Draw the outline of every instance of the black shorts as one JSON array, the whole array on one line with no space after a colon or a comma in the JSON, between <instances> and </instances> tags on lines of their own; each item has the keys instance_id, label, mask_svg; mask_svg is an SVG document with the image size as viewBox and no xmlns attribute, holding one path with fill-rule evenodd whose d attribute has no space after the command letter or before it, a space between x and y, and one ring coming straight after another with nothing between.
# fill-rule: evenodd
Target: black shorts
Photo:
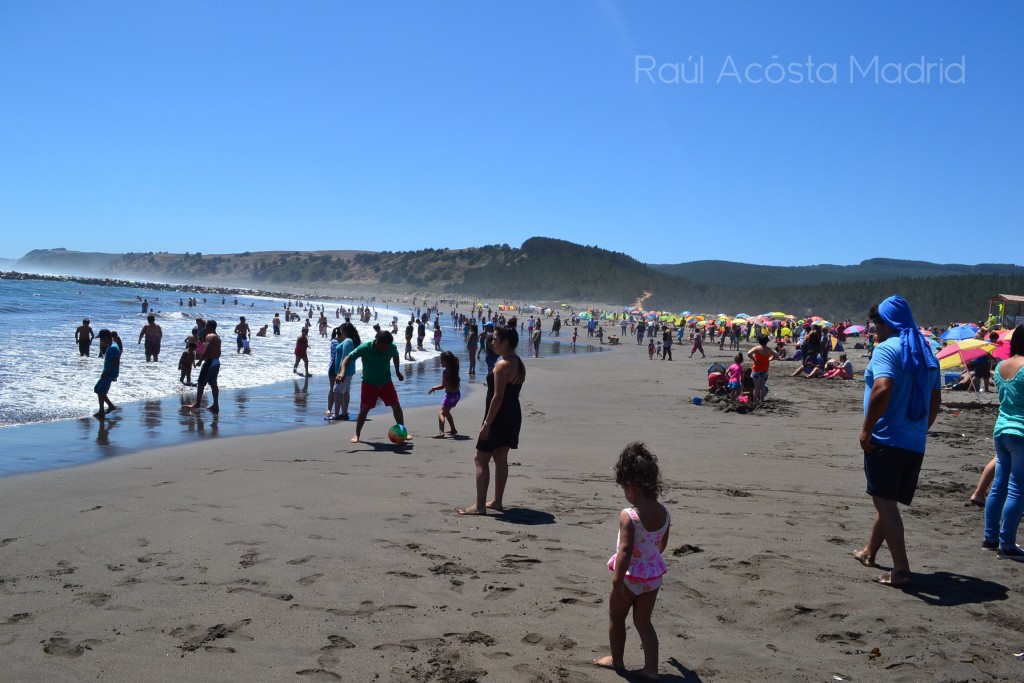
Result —
<instances>
[{"instance_id":1,"label":"black shorts","mask_svg":"<svg viewBox=\"0 0 1024 683\"><path fill-rule=\"evenodd\" d=\"M870 495L899 502L905 505L910 505L916 489L924 454L890 446L878 446L874 451L864 453L864 468L867 482L866 493Z\"/></svg>"}]
</instances>

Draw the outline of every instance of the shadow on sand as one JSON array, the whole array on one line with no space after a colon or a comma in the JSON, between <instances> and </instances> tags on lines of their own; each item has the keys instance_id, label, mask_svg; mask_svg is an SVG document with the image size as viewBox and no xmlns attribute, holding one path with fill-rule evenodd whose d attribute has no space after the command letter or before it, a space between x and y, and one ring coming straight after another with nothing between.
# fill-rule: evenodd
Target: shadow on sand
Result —
<instances>
[{"instance_id":1,"label":"shadow on sand","mask_svg":"<svg viewBox=\"0 0 1024 683\"><path fill-rule=\"evenodd\" d=\"M538 525L553 524L556 518L551 513L523 508L507 508L501 513L495 515L495 519L504 522L523 525Z\"/></svg>"},{"instance_id":2,"label":"shadow on sand","mask_svg":"<svg viewBox=\"0 0 1024 683\"><path fill-rule=\"evenodd\" d=\"M938 571L929 574L914 572L913 582L901 590L932 605L941 606L955 606L1007 600L1008 596L1008 588L1001 584L991 581L944 571Z\"/></svg>"}]
</instances>

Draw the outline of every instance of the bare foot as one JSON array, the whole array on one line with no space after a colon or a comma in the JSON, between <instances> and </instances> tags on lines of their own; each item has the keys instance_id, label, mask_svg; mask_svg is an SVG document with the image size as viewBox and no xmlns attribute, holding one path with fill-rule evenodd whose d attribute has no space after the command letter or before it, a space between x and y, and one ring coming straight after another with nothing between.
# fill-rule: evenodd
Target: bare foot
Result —
<instances>
[{"instance_id":1,"label":"bare foot","mask_svg":"<svg viewBox=\"0 0 1024 683\"><path fill-rule=\"evenodd\" d=\"M625 674L625 668L623 664L616 664L611 656L606 656L601 658L594 660L594 664L599 667L611 669L621 674Z\"/></svg>"},{"instance_id":2,"label":"bare foot","mask_svg":"<svg viewBox=\"0 0 1024 683\"><path fill-rule=\"evenodd\" d=\"M453 436L458 434L459 433L455 430L453 429L447 432L448 434Z\"/></svg>"},{"instance_id":3,"label":"bare foot","mask_svg":"<svg viewBox=\"0 0 1024 683\"><path fill-rule=\"evenodd\" d=\"M94 413L93 416L97 419L101 420L102 421L105 417L105 413L101 411L100 412Z\"/></svg>"},{"instance_id":4,"label":"bare foot","mask_svg":"<svg viewBox=\"0 0 1024 683\"><path fill-rule=\"evenodd\" d=\"M500 512L505 511L502 505L492 500L486 504L486 508Z\"/></svg>"},{"instance_id":5,"label":"bare foot","mask_svg":"<svg viewBox=\"0 0 1024 683\"><path fill-rule=\"evenodd\" d=\"M446 438L444 432L438 432L440 433L434 435L432 438L437 439L442 439Z\"/></svg>"},{"instance_id":6,"label":"bare foot","mask_svg":"<svg viewBox=\"0 0 1024 683\"><path fill-rule=\"evenodd\" d=\"M463 509L457 509L457 513L460 515L487 515L486 509L480 511L476 505L473 505Z\"/></svg>"},{"instance_id":7,"label":"bare foot","mask_svg":"<svg viewBox=\"0 0 1024 683\"><path fill-rule=\"evenodd\" d=\"M194 404L190 404L186 406L187 409L191 411L199 410L201 408L200 404L196 403Z\"/></svg>"},{"instance_id":8,"label":"bare foot","mask_svg":"<svg viewBox=\"0 0 1024 683\"><path fill-rule=\"evenodd\" d=\"M911 572L904 570L893 570L880 576L877 580L879 584L895 588L904 588L909 586L912 582L912 576Z\"/></svg>"},{"instance_id":9,"label":"bare foot","mask_svg":"<svg viewBox=\"0 0 1024 683\"><path fill-rule=\"evenodd\" d=\"M218 413L219 411L219 405L215 404L211 406L210 406L208 410L212 413Z\"/></svg>"},{"instance_id":10,"label":"bare foot","mask_svg":"<svg viewBox=\"0 0 1024 683\"><path fill-rule=\"evenodd\" d=\"M985 508L986 504L986 500L984 499L979 500L972 497L970 499L970 504L977 507Z\"/></svg>"},{"instance_id":11,"label":"bare foot","mask_svg":"<svg viewBox=\"0 0 1024 683\"><path fill-rule=\"evenodd\" d=\"M106 414L109 414L119 409L119 407L117 406L113 406L106 410Z\"/></svg>"},{"instance_id":12,"label":"bare foot","mask_svg":"<svg viewBox=\"0 0 1024 683\"><path fill-rule=\"evenodd\" d=\"M357 435L353 435L350 439L351 444L352 443L358 443L360 439L358 433Z\"/></svg>"},{"instance_id":13,"label":"bare foot","mask_svg":"<svg viewBox=\"0 0 1024 683\"><path fill-rule=\"evenodd\" d=\"M874 558L870 556L863 550L859 550L852 553L853 557L860 563L864 566L869 568L875 566Z\"/></svg>"}]
</instances>

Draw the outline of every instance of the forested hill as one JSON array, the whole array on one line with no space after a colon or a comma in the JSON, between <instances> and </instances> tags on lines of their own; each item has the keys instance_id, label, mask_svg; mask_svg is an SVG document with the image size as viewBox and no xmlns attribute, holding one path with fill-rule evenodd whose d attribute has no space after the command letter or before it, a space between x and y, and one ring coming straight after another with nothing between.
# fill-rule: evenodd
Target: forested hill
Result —
<instances>
[{"instance_id":1,"label":"forested hill","mask_svg":"<svg viewBox=\"0 0 1024 683\"><path fill-rule=\"evenodd\" d=\"M356 285L410 293L450 294L525 301L576 301L628 306L649 292L645 307L661 310L748 313L781 310L799 315L816 314L832 319L862 319L870 306L896 291L909 299L921 324L980 319L986 315L988 298L999 293L1024 294L1024 267L994 264L973 266L875 258L855 266L768 267L728 262L704 261L672 266L648 266L625 254L536 236L517 248L504 244L461 249L430 249L403 252L313 251L249 252L225 255L152 253L105 254L52 250L33 251L11 266L14 270L211 285L227 285L310 292ZM680 268L691 277L674 276Z\"/></svg>"},{"instance_id":2,"label":"forested hill","mask_svg":"<svg viewBox=\"0 0 1024 683\"><path fill-rule=\"evenodd\" d=\"M922 261L876 258L863 261L857 265L843 266L828 264L789 267L779 266L763 266L751 264L709 260L696 261L676 264L657 264L650 267L660 272L698 282L713 281L721 278L723 272L728 272L729 286L748 287L761 287L767 285L782 284L795 286L814 285L824 282L844 282L867 281L959 275L1024 275L1024 266L1009 264L984 264L974 265L952 264L938 264Z\"/></svg>"}]
</instances>

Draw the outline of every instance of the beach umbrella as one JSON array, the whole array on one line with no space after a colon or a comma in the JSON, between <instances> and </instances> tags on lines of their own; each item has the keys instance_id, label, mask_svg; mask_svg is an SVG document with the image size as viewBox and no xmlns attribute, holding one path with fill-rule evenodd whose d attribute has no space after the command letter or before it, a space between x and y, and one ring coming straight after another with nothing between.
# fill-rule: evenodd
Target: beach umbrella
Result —
<instances>
[{"instance_id":1,"label":"beach umbrella","mask_svg":"<svg viewBox=\"0 0 1024 683\"><path fill-rule=\"evenodd\" d=\"M998 336L998 341L1003 342L1009 342L1011 339L1014 330L1009 329L999 331Z\"/></svg>"},{"instance_id":2,"label":"beach umbrella","mask_svg":"<svg viewBox=\"0 0 1024 683\"><path fill-rule=\"evenodd\" d=\"M750 317L749 314L743 313L738 313L733 317L738 318L747 319Z\"/></svg>"},{"instance_id":3,"label":"beach umbrella","mask_svg":"<svg viewBox=\"0 0 1024 683\"><path fill-rule=\"evenodd\" d=\"M781 335L784 337L791 337L792 335L792 330L788 327L783 327L781 331Z\"/></svg>"},{"instance_id":4,"label":"beach umbrella","mask_svg":"<svg viewBox=\"0 0 1024 683\"><path fill-rule=\"evenodd\" d=\"M962 341L950 344L937 353L937 357L940 362L940 369L947 370L958 366L985 355L995 349L995 345L981 340L971 339L966 339Z\"/></svg>"},{"instance_id":5,"label":"beach umbrella","mask_svg":"<svg viewBox=\"0 0 1024 683\"><path fill-rule=\"evenodd\" d=\"M1010 341L997 341L995 348L992 352L993 357L999 360L1007 360L1010 356Z\"/></svg>"},{"instance_id":6,"label":"beach umbrella","mask_svg":"<svg viewBox=\"0 0 1024 683\"><path fill-rule=\"evenodd\" d=\"M680 313L680 315L684 317L687 316L692 315L692 312L688 310L686 310Z\"/></svg>"},{"instance_id":7,"label":"beach umbrella","mask_svg":"<svg viewBox=\"0 0 1024 683\"><path fill-rule=\"evenodd\" d=\"M934 333L931 331L923 328L919 328L919 330L924 336L929 337L934 337Z\"/></svg>"},{"instance_id":8,"label":"beach umbrella","mask_svg":"<svg viewBox=\"0 0 1024 683\"><path fill-rule=\"evenodd\" d=\"M784 319L788 316L784 312L776 311L768 314L766 316L775 319Z\"/></svg>"},{"instance_id":9,"label":"beach umbrella","mask_svg":"<svg viewBox=\"0 0 1024 683\"><path fill-rule=\"evenodd\" d=\"M973 338L977 332L977 328L965 325L951 328L945 332L940 337L941 339L947 341L958 341Z\"/></svg>"},{"instance_id":10,"label":"beach umbrella","mask_svg":"<svg viewBox=\"0 0 1024 683\"><path fill-rule=\"evenodd\" d=\"M845 329L845 333L849 335L858 335L864 332L865 329L864 326L858 325L853 325Z\"/></svg>"}]
</instances>

